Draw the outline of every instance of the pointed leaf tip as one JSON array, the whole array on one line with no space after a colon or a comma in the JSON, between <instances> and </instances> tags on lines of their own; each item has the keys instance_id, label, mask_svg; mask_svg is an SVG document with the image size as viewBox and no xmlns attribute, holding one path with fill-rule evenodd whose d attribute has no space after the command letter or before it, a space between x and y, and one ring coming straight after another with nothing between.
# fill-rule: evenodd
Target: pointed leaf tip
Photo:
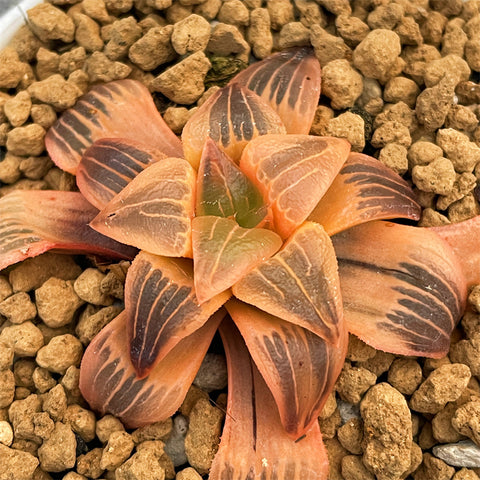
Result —
<instances>
[{"instance_id":1,"label":"pointed leaf tip","mask_svg":"<svg viewBox=\"0 0 480 480\"><path fill-rule=\"evenodd\" d=\"M240 227L234 220L212 216L194 217L192 224L192 232L194 267L195 287L198 300L202 303L215 295L229 288L253 268L273 255L281 246L282 242L280 237L272 231L259 228L248 229Z\"/></svg>"}]
</instances>

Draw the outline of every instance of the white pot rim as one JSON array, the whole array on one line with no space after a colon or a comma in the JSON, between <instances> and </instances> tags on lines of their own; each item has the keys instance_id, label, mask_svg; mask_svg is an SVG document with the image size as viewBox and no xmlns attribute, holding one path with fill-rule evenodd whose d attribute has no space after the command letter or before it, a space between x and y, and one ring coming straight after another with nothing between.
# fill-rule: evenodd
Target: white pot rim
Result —
<instances>
[{"instance_id":1,"label":"white pot rim","mask_svg":"<svg viewBox=\"0 0 480 480\"><path fill-rule=\"evenodd\" d=\"M2 32L0 36L0 51L9 44L11 40L21 27L27 23L27 10L42 2L42 0L23 0L17 6L12 8L0 17L0 32Z\"/></svg>"}]
</instances>

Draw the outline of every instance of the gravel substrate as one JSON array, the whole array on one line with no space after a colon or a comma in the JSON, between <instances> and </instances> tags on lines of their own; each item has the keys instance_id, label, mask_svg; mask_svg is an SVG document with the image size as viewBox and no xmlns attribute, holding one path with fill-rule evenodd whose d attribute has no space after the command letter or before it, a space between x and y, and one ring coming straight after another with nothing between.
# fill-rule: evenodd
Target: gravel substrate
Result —
<instances>
[{"instance_id":1,"label":"gravel substrate","mask_svg":"<svg viewBox=\"0 0 480 480\"><path fill-rule=\"evenodd\" d=\"M29 26L22 27L9 47L0 52L0 197L15 189L75 190L75 178L54 166L44 148L44 135L62 111L72 106L92 84L134 77L148 87L167 123L177 135L197 106L248 63L287 47L312 45L322 67L322 95L311 133L348 138L353 150L375 156L413 185L423 210L419 226L433 226L464 220L480 214L480 0L178 0L54 0L28 10ZM98 266L90 258L48 253L0 272L0 480L164 479L191 480L206 477L221 435L226 399L226 367L221 348L216 341L179 412L172 419L132 431L112 416L97 417L82 398L78 388L79 367L84 349L98 332L121 311L127 262ZM343 372L319 420L330 459L330 480L450 480L480 480L480 285L471 289L468 310L453 336L449 356L439 360L403 357L377 351L352 336Z\"/></svg>"}]
</instances>

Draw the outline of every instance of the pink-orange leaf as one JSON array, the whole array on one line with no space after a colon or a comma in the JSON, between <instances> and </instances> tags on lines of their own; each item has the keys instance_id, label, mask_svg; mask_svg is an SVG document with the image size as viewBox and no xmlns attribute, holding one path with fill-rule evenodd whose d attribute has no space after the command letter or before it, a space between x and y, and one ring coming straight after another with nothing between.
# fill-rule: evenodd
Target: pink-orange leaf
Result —
<instances>
[{"instance_id":1,"label":"pink-orange leaf","mask_svg":"<svg viewBox=\"0 0 480 480\"><path fill-rule=\"evenodd\" d=\"M136 249L126 246L100 234L88 226L88 222L98 213L97 209L87 202L79 192L51 191L27 191L17 190L0 199L0 270L12 264L53 249L79 253L89 253L107 257L120 258L132 258L136 253Z\"/></svg>"},{"instance_id":2,"label":"pink-orange leaf","mask_svg":"<svg viewBox=\"0 0 480 480\"><path fill-rule=\"evenodd\" d=\"M416 355L438 358L444 356L448 351L451 334L463 311L466 299L466 284L459 262L450 247L437 235L429 230L381 221L374 221L351 228L332 237L339 264L339 271L343 297L345 318L348 330L375 348L403 355Z\"/></svg>"},{"instance_id":3,"label":"pink-orange leaf","mask_svg":"<svg viewBox=\"0 0 480 480\"><path fill-rule=\"evenodd\" d=\"M195 211L197 216L210 215L234 219L241 227L252 228L265 219L268 210L259 191L231 159L221 151L213 140L207 139L202 155L197 180L197 198Z\"/></svg>"},{"instance_id":4,"label":"pink-orange leaf","mask_svg":"<svg viewBox=\"0 0 480 480\"><path fill-rule=\"evenodd\" d=\"M480 284L480 214L468 220L454 224L431 228L434 232L444 239L448 243L455 253L461 265L469 286L477 284Z\"/></svg>"},{"instance_id":5,"label":"pink-orange leaf","mask_svg":"<svg viewBox=\"0 0 480 480\"><path fill-rule=\"evenodd\" d=\"M198 168L203 148L207 137L213 139L224 152L235 161L238 162L242 151L248 142L257 136L272 133L285 133L285 128L277 113L273 111L263 99L250 90L237 84L233 84L223 88L211 96L192 116L183 129L182 140L185 156L194 168Z\"/></svg>"},{"instance_id":6,"label":"pink-orange leaf","mask_svg":"<svg viewBox=\"0 0 480 480\"><path fill-rule=\"evenodd\" d=\"M279 236L270 230L258 228L248 229L240 227L234 220L212 216L203 216L192 219L192 233L195 285L198 301L203 302L209 299L230 287L252 269L275 253L281 246L282 242Z\"/></svg>"},{"instance_id":7,"label":"pink-orange leaf","mask_svg":"<svg viewBox=\"0 0 480 480\"><path fill-rule=\"evenodd\" d=\"M233 286L233 292L236 297L269 313L307 329L331 343L336 344L341 334L343 318L339 278L335 253L330 239L321 226L312 222L306 222L297 229L278 253L268 260L259 265Z\"/></svg>"},{"instance_id":8,"label":"pink-orange leaf","mask_svg":"<svg viewBox=\"0 0 480 480\"><path fill-rule=\"evenodd\" d=\"M308 218L321 224L330 236L358 224L373 220L400 218L416 220L420 218L420 207L416 201L414 193L407 183L399 175L376 159L360 153L352 152L330 187Z\"/></svg>"},{"instance_id":9,"label":"pink-orange leaf","mask_svg":"<svg viewBox=\"0 0 480 480\"><path fill-rule=\"evenodd\" d=\"M92 408L102 414L109 413L119 417L126 426L133 428L164 420L173 415L181 404L199 368L219 323L225 314L220 310L201 328L181 341L152 371L147 378L138 378L126 352L128 351L128 345L126 329L126 316L123 312L104 328L89 345L83 357L80 372L80 390Z\"/></svg>"},{"instance_id":10,"label":"pink-orange leaf","mask_svg":"<svg viewBox=\"0 0 480 480\"><path fill-rule=\"evenodd\" d=\"M268 102L271 107L277 112L285 125L288 134L308 134L313 120L320 96L321 74L320 64L315 56L312 48L304 47L282 51L268 57L264 60L253 64L241 72L232 79L231 83L238 83L247 87L252 90Z\"/></svg>"},{"instance_id":11,"label":"pink-orange leaf","mask_svg":"<svg viewBox=\"0 0 480 480\"><path fill-rule=\"evenodd\" d=\"M346 140L332 137L320 137L304 135L265 135L254 140L245 148L240 161L240 168L259 188L267 202L271 205L273 211L275 231L285 239L307 218L329 187L344 163L350 151L350 145Z\"/></svg>"},{"instance_id":12,"label":"pink-orange leaf","mask_svg":"<svg viewBox=\"0 0 480 480\"><path fill-rule=\"evenodd\" d=\"M153 148L160 150L168 156L182 156L182 148L179 140L162 119L147 88L141 83L134 80L126 79L95 86L86 94L79 99L75 106L65 111L48 132L45 138L46 147L53 161L62 169L71 173L75 174L82 155L91 144L102 138L123 138L135 140L149 145Z\"/></svg>"},{"instance_id":13,"label":"pink-orange leaf","mask_svg":"<svg viewBox=\"0 0 480 480\"><path fill-rule=\"evenodd\" d=\"M125 304L130 358L138 376L143 377L159 362L184 338L201 328L213 313L221 307L230 296L226 291L199 306L193 284L192 261L184 259L173 259L140 252L133 262L127 274L125 288Z\"/></svg>"},{"instance_id":14,"label":"pink-orange leaf","mask_svg":"<svg viewBox=\"0 0 480 480\"><path fill-rule=\"evenodd\" d=\"M241 333L253 358L275 399L285 431L295 440L305 434L318 420L318 416L326 401L342 368L346 352L348 337L344 324L342 323L337 345L332 345L308 330L280 319L236 300L230 300L225 306Z\"/></svg>"},{"instance_id":15,"label":"pink-orange leaf","mask_svg":"<svg viewBox=\"0 0 480 480\"><path fill-rule=\"evenodd\" d=\"M122 139L101 139L92 144L84 153L77 169L76 181L80 191L91 204L101 209L134 178L149 165L161 159L166 158L165 154L132 140Z\"/></svg>"},{"instance_id":16,"label":"pink-orange leaf","mask_svg":"<svg viewBox=\"0 0 480 480\"><path fill-rule=\"evenodd\" d=\"M209 480L251 480L255 479L270 480L286 479L291 480L326 480L328 471L328 459L319 429L318 422L314 422L311 428L303 438L295 441L286 433L280 420L275 402L264 381L250 360L246 347L237 331L231 323L223 321L220 330L226 351L229 376L227 415L220 445L209 474Z\"/></svg>"},{"instance_id":17,"label":"pink-orange leaf","mask_svg":"<svg viewBox=\"0 0 480 480\"><path fill-rule=\"evenodd\" d=\"M194 212L194 197L196 178L196 173L186 160L175 158L167 158L151 165L137 176L116 196L112 199L90 224L94 229L117 240L155 254L169 256L191 256L191 222Z\"/></svg>"}]
</instances>

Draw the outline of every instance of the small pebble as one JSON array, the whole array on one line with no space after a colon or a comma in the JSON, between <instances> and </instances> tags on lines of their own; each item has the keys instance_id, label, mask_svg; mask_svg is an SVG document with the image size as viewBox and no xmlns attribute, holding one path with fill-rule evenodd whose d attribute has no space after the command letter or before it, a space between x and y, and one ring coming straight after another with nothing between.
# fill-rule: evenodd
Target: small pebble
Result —
<instances>
[{"instance_id":1,"label":"small pebble","mask_svg":"<svg viewBox=\"0 0 480 480\"><path fill-rule=\"evenodd\" d=\"M94 413L91 411L83 408L77 404L73 404L68 406L64 414L63 421L76 433L87 443L91 441L95 438L96 421Z\"/></svg>"},{"instance_id":2,"label":"small pebble","mask_svg":"<svg viewBox=\"0 0 480 480\"><path fill-rule=\"evenodd\" d=\"M65 13L61 10L48 3L40 4L28 10L27 13L30 27L40 40L46 42L50 40L60 40L65 43L69 43L73 41L75 32L75 26L72 19Z\"/></svg>"},{"instance_id":3,"label":"small pebble","mask_svg":"<svg viewBox=\"0 0 480 480\"><path fill-rule=\"evenodd\" d=\"M120 432L125 431L123 424L117 418L112 415L105 415L96 422L96 435L102 443L106 443L113 432Z\"/></svg>"},{"instance_id":4,"label":"small pebble","mask_svg":"<svg viewBox=\"0 0 480 480\"><path fill-rule=\"evenodd\" d=\"M173 423L172 431L165 443L165 451L172 460L175 467L185 464L187 461L185 450L185 437L188 431L188 419L180 414L174 418Z\"/></svg>"},{"instance_id":5,"label":"small pebble","mask_svg":"<svg viewBox=\"0 0 480 480\"><path fill-rule=\"evenodd\" d=\"M13 127L17 127L23 125L27 120L30 115L32 104L31 98L28 92L22 91L15 96L5 102L4 107L4 113L10 123Z\"/></svg>"},{"instance_id":6,"label":"small pebble","mask_svg":"<svg viewBox=\"0 0 480 480\"><path fill-rule=\"evenodd\" d=\"M31 300L29 295L24 292L19 292L0 302L0 314L6 317L11 323L20 324L26 321L31 321L36 317L37 311L35 304Z\"/></svg>"},{"instance_id":7,"label":"small pebble","mask_svg":"<svg viewBox=\"0 0 480 480\"><path fill-rule=\"evenodd\" d=\"M77 338L70 334L63 334L55 337L45 346L40 349L37 354L36 359L39 366L43 367L52 372L62 374L66 372L67 368L73 365L78 366L80 362L83 351L82 344Z\"/></svg>"},{"instance_id":8,"label":"small pebble","mask_svg":"<svg viewBox=\"0 0 480 480\"><path fill-rule=\"evenodd\" d=\"M39 156L45 149L44 137L46 133L45 129L39 125L35 124L26 125L14 128L8 132L6 144L7 148L12 154L22 156Z\"/></svg>"},{"instance_id":9,"label":"small pebble","mask_svg":"<svg viewBox=\"0 0 480 480\"><path fill-rule=\"evenodd\" d=\"M173 27L173 31L171 35L171 44L176 52L180 55L183 55L205 50L210 39L211 29L209 22L199 15L193 14L177 23ZM222 23L224 20L219 19ZM247 19L248 17L248 10L247 13Z\"/></svg>"},{"instance_id":10,"label":"small pebble","mask_svg":"<svg viewBox=\"0 0 480 480\"><path fill-rule=\"evenodd\" d=\"M106 275L94 268L87 268L75 281L73 286L76 293L83 301L96 305L107 306L113 304L113 298L110 296L103 293L101 289L101 285Z\"/></svg>"},{"instance_id":11,"label":"small pebble","mask_svg":"<svg viewBox=\"0 0 480 480\"><path fill-rule=\"evenodd\" d=\"M153 80L151 85L154 91L158 91L174 102L188 105L193 103L200 98L204 91L204 81L207 73L211 66L211 63L203 52L196 52L186 58L172 67L168 69Z\"/></svg>"},{"instance_id":12,"label":"small pebble","mask_svg":"<svg viewBox=\"0 0 480 480\"><path fill-rule=\"evenodd\" d=\"M74 291L74 283L71 279L66 281L55 277L52 277L39 288L35 290L35 297L39 315L47 326L57 328L66 325L71 322L76 311L84 302Z\"/></svg>"},{"instance_id":13,"label":"small pebble","mask_svg":"<svg viewBox=\"0 0 480 480\"><path fill-rule=\"evenodd\" d=\"M227 369L225 357L219 354L207 353L193 382L196 386L207 392L210 392L214 390L221 390L227 386Z\"/></svg>"},{"instance_id":14,"label":"small pebble","mask_svg":"<svg viewBox=\"0 0 480 480\"><path fill-rule=\"evenodd\" d=\"M128 459L134 447L134 443L131 437L131 435L124 431L114 431L109 437L108 442L103 451L100 463L100 467L105 470L113 471Z\"/></svg>"},{"instance_id":15,"label":"small pebble","mask_svg":"<svg viewBox=\"0 0 480 480\"><path fill-rule=\"evenodd\" d=\"M24 451L7 447L6 445L0 444L0 458L3 460L0 463L0 478L8 480L30 480L33 476L35 470L39 464L39 460L29 453Z\"/></svg>"},{"instance_id":16,"label":"small pebble","mask_svg":"<svg viewBox=\"0 0 480 480\"><path fill-rule=\"evenodd\" d=\"M424 413L437 413L449 402L457 400L465 389L471 377L470 369L466 365L455 363L441 366L432 372L413 394L410 400L410 405L413 410Z\"/></svg>"},{"instance_id":17,"label":"small pebble","mask_svg":"<svg viewBox=\"0 0 480 480\"><path fill-rule=\"evenodd\" d=\"M32 357L36 355L39 350L43 347L44 343L43 336L39 328L29 321L19 324L6 327L0 332L0 341L12 348L17 356L26 357Z\"/></svg>"},{"instance_id":18,"label":"small pebble","mask_svg":"<svg viewBox=\"0 0 480 480\"><path fill-rule=\"evenodd\" d=\"M480 447L470 440L464 440L453 444L447 444L434 446L432 450L433 454L448 464L455 467L476 468L480 468Z\"/></svg>"},{"instance_id":19,"label":"small pebble","mask_svg":"<svg viewBox=\"0 0 480 480\"><path fill-rule=\"evenodd\" d=\"M185 452L189 463L193 467L202 475L207 474L209 470L214 456L218 447L224 415L222 411L216 407L210 405L209 401L201 398L193 407L189 416L189 429L185 439Z\"/></svg>"},{"instance_id":20,"label":"small pebble","mask_svg":"<svg viewBox=\"0 0 480 480\"><path fill-rule=\"evenodd\" d=\"M11 445L13 441L13 430L9 422L5 421L0 421L0 444L7 446L7 447Z\"/></svg>"},{"instance_id":21,"label":"small pebble","mask_svg":"<svg viewBox=\"0 0 480 480\"><path fill-rule=\"evenodd\" d=\"M178 472L175 478L175 480L201 480L202 478L198 472L194 469L192 467L188 467Z\"/></svg>"},{"instance_id":22,"label":"small pebble","mask_svg":"<svg viewBox=\"0 0 480 480\"><path fill-rule=\"evenodd\" d=\"M100 477L104 471L100 466L100 463L103 450L102 448L93 448L86 453L77 457L76 469L78 473L86 477L95 479Z\"/></svg>"},{"instance_id":23,"label":"small pebble","mask_svg":"<svg viewBox=\"0 0 480 480\"><path fill-rule=\"evenodd\" d=\"M378 480L385 480L395 478L399 478L408 471L410 464L410 459L412 444L412 427L411 414L406 401L402 394L387 383L381 383L372 387L365 396L360 406L362 416L364 423L364 450L363 461L368 468L375 473ZM395 424L395 428L390 427Z\"/></svg>"},{"instance_id":24,"label":"small pebble","mask_svg":"<svg viewBox=\"0 0 480 480\"><path fill-rule=\"evenodd\" d=\"M54 429L49 438L44 440L38 451L40 465L44 471L51 472L60 472L73 467L76 461L76 442L75 435L69 426L61 422L56 422Z\"/></svg>"}]
</instances>

